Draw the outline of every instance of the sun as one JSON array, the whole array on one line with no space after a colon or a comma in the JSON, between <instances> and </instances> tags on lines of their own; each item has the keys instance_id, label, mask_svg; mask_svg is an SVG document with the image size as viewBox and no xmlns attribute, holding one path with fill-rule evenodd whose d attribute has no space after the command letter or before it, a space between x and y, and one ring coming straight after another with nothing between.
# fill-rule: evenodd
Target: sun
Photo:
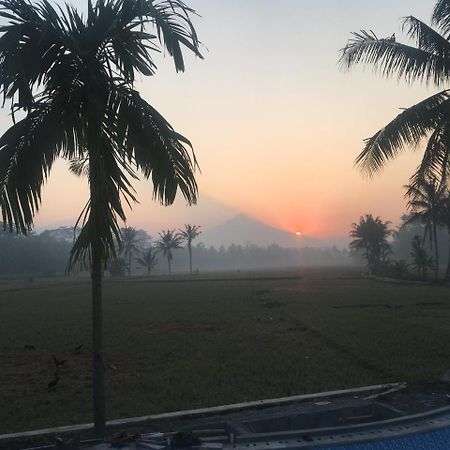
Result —
<instances>
[{"instance_id":1,"label":"sun","mask_svg":"<svg viewBox=\"0 0 450 450\"><path fill-rule=\"evenodd\" d=\"M294 234L297 234L295 235L299 237L302 236L302 233L298 231Z\"/></svg>"}]
</instances>

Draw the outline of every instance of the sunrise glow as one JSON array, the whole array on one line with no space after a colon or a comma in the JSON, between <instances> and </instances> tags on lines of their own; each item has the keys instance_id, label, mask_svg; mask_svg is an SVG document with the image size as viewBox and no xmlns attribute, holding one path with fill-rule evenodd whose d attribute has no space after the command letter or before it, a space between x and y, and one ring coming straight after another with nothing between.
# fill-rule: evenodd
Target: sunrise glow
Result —
<instances>
[{"instance_id":1,"label":"sunrise glow","mask_svg":"<svg viewBox=\"0 0 450 450\"><path fill-rule=\"evenodd\" d=\"M174 207L164 208L152 202L151 182L136 183L140 203L127 213L129 224L156 234L161 228L181 227L186 221L201 224L205 230L242 212L269 225L297 235L318 237L347 236L350 225L362 214L370 212L396 224L405 210L403 188L420 160L421 152L405 152L378 176L368 181L354 166L354 159L363 148L363 141L385 125L398 113L399 107L407 107L426 97L427 88L418 84L395 83L366 71L345 73L337 66L338 48L347 42L349 31L370 19L369 24L382 35L397 28L396 18L409 13L421 17L428 16L434 1L389 2L390 17L380 16L378 3L368 3L350 15L343 14L341 2L328 1L326 9L321 2L284 2L276 10L270 0L258 1L258 15L247 2L193 0L191 5L203 14L197 23L199 34L210 50L204 61L188 57L186 74L176 74L171 65L162 58L157 76L143 80L139 88L143 96L170 120L176 130L189 138L194 146L202 171L197 174L200 194L199 207L187 208L181 196ZM43 194L43 204L36 221L38 228L73 224L88 198L85 182L67 174L67 166L58 163ZM315 48L297 45L317 30L317 23L322 23L324 10L332 17L343 17L339 22L329 21ZM238 20L247 26L237 29L235 39L224 40L221 30ZM4 130L11 120L5 113L0 124ZM267 40L267 23L272 23L271 33L275 39ZM283 51L279 47L279 41L293 43ZM272 60L269 72L263 55L269 55ZM285 57L295 53L295 58Z\"/></svg>"}]
</instances>

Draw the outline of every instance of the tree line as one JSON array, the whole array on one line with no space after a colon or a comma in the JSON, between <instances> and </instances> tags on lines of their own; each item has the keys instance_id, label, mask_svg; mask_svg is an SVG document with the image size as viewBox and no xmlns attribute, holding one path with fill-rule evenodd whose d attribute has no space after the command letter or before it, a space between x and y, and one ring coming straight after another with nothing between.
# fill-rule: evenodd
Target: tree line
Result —
<instances>
[{"instance_id":1,"label":"tree line","mask_svg":"<svg viewBox=\"0 0 450 450\"><path fill-rule=\"evenodd\" d=\"M401 111L396 117L365 141L364 147L355 161L362 171L369 175L380 172L388 163L406 149L424 148L422 160L410 178L406 193L410 217L403 223L420 222L423 226L423 233L412 236L410 244L410 254L415 270L422 278L426 278L428 271L432 270L434 281L440 278L441 255L438 242L439 228L446 228L450 235L449 202L449 190L450 148L449 142L450 124L450 91L445 87L449 80L450 58L450 0L436 0L430 25L410 15L404 18L402 28L408 39L407 44L398 40L395 33L385 38L380 38L372 31L355 31L341 52L340 59L342 67L349 69L359 64L372 66L376 71L384 76L407 80L409 84L425 82L435 87L437 91L427 98ZM386 239L393 233L388 223L368 215L352 226L351 235L354 239L351 249L364 253L370 271L385 271L388 264L399 272L408 273L409 268L405 260L392 260L387 256L391 248ZM428 255L424 245L425 239L429 240L430 255ZM445 274L445 279L450 280L450 261Z\"/></svg>"},{"instance_id":2,"label":"tree line","mask_svg":"<svg viewBox=\"0 0 450 450\"><path fill-rule=\"evenodd\" d=\"M121 228L122 241L115 244L116 256L108 261L105 276L148 276L168 274L170 260L171 273L194 273L217 270L233 271L251 269L285 268L303 266L333 266L355 264L348 250L334 247L324 248L284 248L274 243L265 247L254 245L205 246L199 237L182 237L181 232L187 230L164 230L153 239L146 231L130 227ZM0 277L22 277L87 275L87 272L78 270L75 274L67 273L67 264L74 239L80 231L69 227L61 227L56 229L46 230L40 233L32 233L27 236L19 235L5 231L0 232L0 252L2 259L0 266ZM198 225L195 229L200 232Z\"/></svg>"},{"instance_id":3,"label":"tree line","mask_svg":"<svg viewBox=\"0 0 450 450\"><path fill-rule=\"evenodd\" d=\"M153 243L150 236L144 232L140 232L132 227L126 227L122 229L121 235L121 239L117 241L117 248L112 259L109 263L110 273L114 276L121 276L126 268L129 276L131 276L133 262L146 269L148 276L151 276L153 270L156 266L158 262L158 255L160 254L167 259L168 269L169 276L172 274L172 263L174 251L181 249L185 242L189 255L189 271L192 276L193 272L192 259L192 243L201 233L200 226L196 225L186 224L183 229L177 231L173 230L164 230L159 233L159 238Z\"/></svg>"},{"instance_id":4,"label":"tree line","mask_svg":"<svg viewBox=\"0 0 450 450\"><path fill-rule=\"evenodd\" d=\"M441 269L442 263L447 262L444 276L445 280L450 281L450 192L444 185L435 179L425 179L413 185L406 185L406 196L408 213L403 216L401 226L396 230L390 228L390 222L385 222L379 217L374 217L370 214L360 218L359 222L353 224L350 234L353 240L350 244L350 249L364 256L370 273L381 275L391 275L401 278L414 278L427 279L432 270L434 280L438 281L441 277Z\"/></svg>"}]
</instances>

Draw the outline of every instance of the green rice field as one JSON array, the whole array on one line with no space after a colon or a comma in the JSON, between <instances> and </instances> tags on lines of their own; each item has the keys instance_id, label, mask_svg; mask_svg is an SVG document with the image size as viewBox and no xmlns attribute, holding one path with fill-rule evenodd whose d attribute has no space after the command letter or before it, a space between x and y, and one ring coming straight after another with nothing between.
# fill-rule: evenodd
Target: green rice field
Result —
<instances>
[{"instance_id":1,"label":"green rice field","mask_svg":"<svg viewBox=\"0 0 450 450\"><path fill-rule=\"evenodd\" d=\"M147 279L143 278L105 280L105 353L108 418L112 419L253 400L388 382L437 379L450 368L450 288L444 286L392 284L361 278L357 269L303 269L281 272L217 274L204 278ZM68 278L59 280L4 280L0 282L0 433L87 422L91 421L90 324L90 280ZM54 388L48 390L48 383L54 379L55 366L53 357L60 361L59 380Z\"/></svg>"}]
</instances>

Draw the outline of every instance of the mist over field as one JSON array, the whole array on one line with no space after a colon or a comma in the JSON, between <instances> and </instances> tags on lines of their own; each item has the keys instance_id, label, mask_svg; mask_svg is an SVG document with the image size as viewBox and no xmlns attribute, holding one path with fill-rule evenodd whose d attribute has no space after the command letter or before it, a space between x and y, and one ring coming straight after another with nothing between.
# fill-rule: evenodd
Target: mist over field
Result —
<instances>
[{"instance_id":1,"label":"mist over field","mask_svg":"<svg viewBox=\"0 0 450 450\"><path fill-rule=\"evenodd\" d=\"M217 271L237 271L249 269L279 269L303 267L323 267L356 266L365 271L365 260L363 254L350 251L347 243L349 239L326 240L314 239L307 236L300 236L268 226L245 215L238 215L215 227L201 231L199 235L192 243L192 269L195 274ZM4 231L0 235L0 251L3 263L0 267L0 276L66 276L67 264L74 237L74 230L70 227L59 228L33 233L28 236L21 236ZM416 224L400 228L392 237L390 241L392 249L389 257L411 263L411 240L414 236L423 234L424 225ZM153 248L160 237L158 233L150 234L143 230L136 230L136 248L131 261L131 276L148 276L147 270L138 262L140 256L149 248ZM179 247L172 252L171 269L174 273L189 273L189 252L185 243L181 243ZM162 251L158 252L155 247L155 263L151 275L164 275L168 273L167 261ZM438 235L439 250L442 256L441 265L447 264L449 248L446 229L441 228ZM105 276L125 276L125 266L117 273L110 263L105 271ZM79 271L71 276L88 275Z\"/></svg>"},{"instance_id":2,"label":"mist over field","mask_svg":"<svg viewBox=\"0 0 450 450\"><path fill-rule=\"evenodd\" d=\"M285 268L304 266L341 266L358 264L346 248L328 245L317 240L292 236L284 231L272 228L251 220L239 218L202 234L193 242L192 249L193 273L229 270ZM0 250L4 263L0 267L0 276L65 276L65 270L73 242L74 230L68 226L50 230L46 230L26 236L18 236L4 231L0 236ZM143 230L137 230L137 247L131 261L131 275L147 275L146 269L138 263L139 256L154 245L159 238L158 234L151 236ZM185 244L173 251L171 263L172 272L185 273L189 271L189 254ZM163 253L155 250L156 262L151 275L167 274L167 262ZM236 221L244 224L242 235L235 229ZM231 224L231 233L226 232ZM105 275L111 274L107 269ZM118 274L123 276L124 272Z\"/></svg>"}]
</instances>

